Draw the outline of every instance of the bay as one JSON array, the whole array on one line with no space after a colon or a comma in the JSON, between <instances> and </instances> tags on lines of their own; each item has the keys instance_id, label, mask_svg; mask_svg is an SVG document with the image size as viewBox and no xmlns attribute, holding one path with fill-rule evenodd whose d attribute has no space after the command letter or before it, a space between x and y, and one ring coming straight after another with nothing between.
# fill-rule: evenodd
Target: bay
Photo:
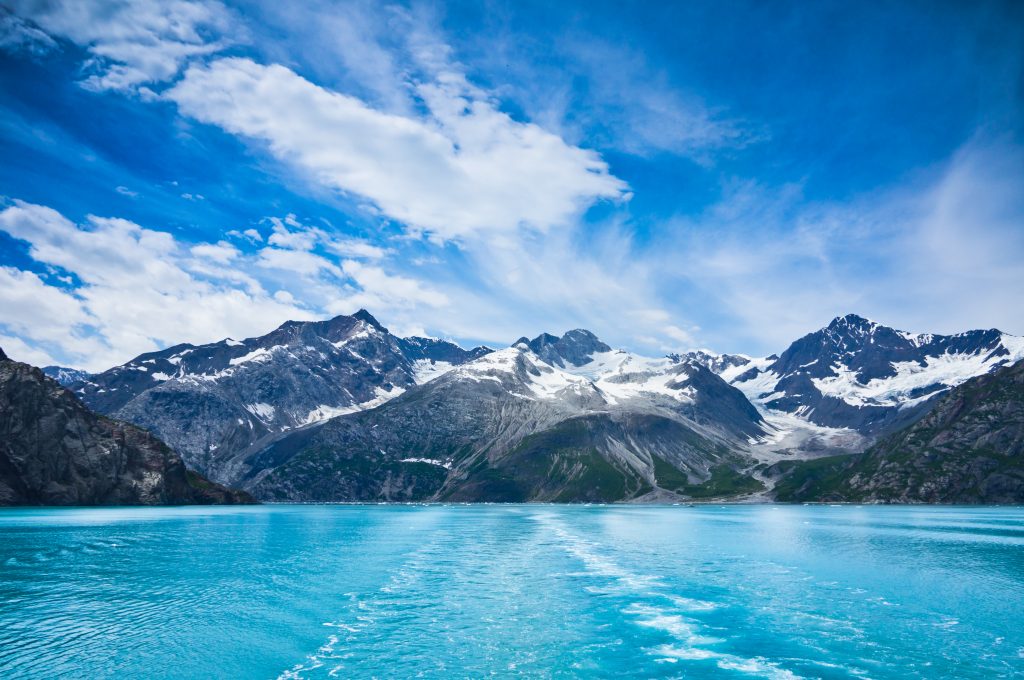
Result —
<instances>
[{"instance_id":1,"label":"bay","mask_svg":"<svg viewBox=\"0 0 1024 680\"><path fill-rule=\"evenodd\" d=\"M270 505L247 507L5 509L0 512L0 678L409 678L546 677L689 678L987 678L1024 676L1024 509L983 507L729 506L563 506L541 505L397 506Z\"/></svg>"}]
</instances>

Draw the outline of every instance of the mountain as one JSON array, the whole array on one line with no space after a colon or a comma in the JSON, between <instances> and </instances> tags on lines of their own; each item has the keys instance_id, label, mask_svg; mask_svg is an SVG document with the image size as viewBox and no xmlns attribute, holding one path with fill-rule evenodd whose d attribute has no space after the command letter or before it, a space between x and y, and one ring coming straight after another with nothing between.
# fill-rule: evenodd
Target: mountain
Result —
<instances>
[{"instance_id":1,"label":"mountain","mask_svg":"<svg viewBox=\"0 0 1024 680\"><path fill-rule=\"evenodd\" d=\"M777 499L788 501L837 501L903 503L1024 503L1024 361L968 380L945 395L929 413L912 425L881 440L864 453L850 457L820 459L790 466L783 464L772 472L787 475L776 488Z\"/></svg>"},{"instance_id":2,"label":"mountain","mask_svg":"<svg viewBox=\"0 0 1024 680\"><path fill-rule=\"evenodd\" d=\"M252 502L247 494L229 490L187 470L182 460L162 442L140 428L93 414L70 392L37 368L10 360L0 349L0 505L138 505L236 503Z\"/></svg>"},{"instance_id":3,"label":"mountain","mask_svg":"<svg viewBox=\"0 0 1024 680\"><path fill-rule=\"evenodd\" d=\"M528 349L544 362L563 369L567 366L581 366L591 361L594 354L606 353L611 351L611 347L602 342L592 332L582 329L577 329L566 332L561 338L544 332L532 340L523 337L516 341L513 346L522 346Z\"/></svg>"},{"instance_id":4,"label":"mountain","mask_svg":"<svg viewBox=\"0 0 1024 680\"><path fill-rule=\"evenodd\" d=\"M975 376L984 374L1024 358L1024 339L994 330L975 330L953 335L917 334L896 330L852 314L834 319L828 326L796 340L779 356L739 363L720 371L721 375L764 409L797 415L812 424L829 428L845 428L872 437L899 429L925 414L941 394Z\"/></svg>"},{"instance_id":5,"label":"mountain","mask_svg":"<svg viewBox=\"0 0 1024 680\"><path fill-rule=\"evenodd\" d=\"M46 366L41 369L44 374L56 380L57 382L66 387L78 382L88 380L92 375L84 370L58 366Z\"/></svg>"},{"instance_id":6,"label":"mountain","mask_svg":"<svg viewBox=\"0 0 1024 680\"><path fill-rule=\"evenodd\" d=\"M763 433L761 416L742 394L700 364L670 359L647 359L611 349L588 332L576 330L559 337L545 334L468 362L375 408L335 418L283 435L234 459L227 477L262 498L281 500L380 500L539 501L614 501L644 498L713 497L760 490L761 484L743 472L750 460L737 453L737 443Z\"/></svg>"},{"instance_id":7,"label":"mountain","mask_svg":"<svg viewBox=\"0 0 1024 680\"><path fill-rule=\"evenodd\" d=\"M222 482L219 462L269 436L338 415L377 406L409 388L490 351L481 347L468 351L448 341L425 338L397 338L364 309L354 315L313 322L287 322L264 336L242 340L227 339L201 346L184 344L139 356L129 362L75 384L73 388L90 408L149 429L178 451L191 466Z\"/></svg>"},{"instance_id":8,"label":"mountain","mask_svg":"<svg viewBox=\"0 0 1024 680\"><path fill-rule=\"evenodd\" d=\"M586 329L523 338L497 352L482 346L469 351L443 339L395 337L364 309L356 314L317 322L288 322L264 336L199 345L180 345L142 356L73 385L92 408L149 429L179 451L187 463L218 482L245 488L262 498L302 500L644 500L766 494L803 460L862 452L881 438L921 419L952 388L1024 358L1024 339L991 330L950 335L916 334L892 329L855 315L836 318L828 326L796 340L782 354L761 358L699 350L652 359L613 349Z\"/></svg>"},{"instance_id":9,"label":"mountain","mask_svg":"<svg viewBox=\"0 0 1024 680\"><path fill-rule=\"evenodd\" d=\"M733 354L718 354L706 349L691 350L683 354L673 353L667 356L672 359L678 361L687 361L699 364L717 374L722 374L738 367L746 367L750 365L752 360L750 356Z\"/></svg>"}]
</instances>

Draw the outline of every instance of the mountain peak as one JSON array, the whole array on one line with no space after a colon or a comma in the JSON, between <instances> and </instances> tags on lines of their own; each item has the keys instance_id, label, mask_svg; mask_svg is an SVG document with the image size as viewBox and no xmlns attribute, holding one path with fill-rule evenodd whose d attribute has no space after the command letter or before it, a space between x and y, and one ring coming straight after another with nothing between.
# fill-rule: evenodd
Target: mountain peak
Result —
<instances>
[{"instance_id":1,"label":"mountain peak","mask_svg":"<svg viewBox=\"0 0 1024 680\"><path fill-rule=\"evenodd\" d=\"M570 330L563 334L562 340L571 339L583 339L600 342L596 335L588 330L579 328Z\"/></svg>"},{"instance_id":2,"label":"mountain peak","mask_svg":"<svg viewBox=\"0 0 1024 680\"><path fill-rule=\"evenodd\" d=\"M363 321L368 324L379 330L385 330L376 318L365 309L361 308L351 317Z\"/></svg>"},{"instance_id":3,"label":"mountain peak","mask_svg":"<svg viewBox=\"0 0 1024 680\"><path fill-rule=\"evenodd\" d=\"M522 337L514 343L512 347L525 346L543 360L550 364L563 368L567 362L575 366L580 366L589 362L594 353L606 352L611 351L611 347L602 342L590 331L583 329L573 329L565 333L560 337L547 333L542 333L532 340Z\"/></svg>"},{"instance_id":4,"label":"mountain peak","mask_svg":"<svg viewBox=\"0 0 1024 680\"><path fill-rule=\"evenodd\" d=\"M828 326L829 329L853 328L860 329L868 329L880 325L875 322L856 314L851 313L844 316L834 318Z\"/></svg>"}]
</instances>

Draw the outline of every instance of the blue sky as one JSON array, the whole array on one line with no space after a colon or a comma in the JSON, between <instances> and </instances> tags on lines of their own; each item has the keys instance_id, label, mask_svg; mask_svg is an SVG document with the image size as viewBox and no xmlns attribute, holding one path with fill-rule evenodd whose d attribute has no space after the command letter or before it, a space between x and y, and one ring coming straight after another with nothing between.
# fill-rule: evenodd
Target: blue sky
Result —
<instances>
[{"instance_id":1,"label":"blue sky","mask_svg":"<svg viewBox=\"0 0 1024 680\"><path fill-rule=\"evenodd\" d=\"M521 336L585 326L613 344L651 355L698 346L763 355L849 311L908 330L951 332L986 326L1024 334L1024 4L906 2L468 3L226 3L199 0L52 2L13 1L0 16L0 346L19 360L101 369L167 344L259 335L289 318L320 318L365 307L394 330L502 346Z\"/></svg>"}]
</instances>

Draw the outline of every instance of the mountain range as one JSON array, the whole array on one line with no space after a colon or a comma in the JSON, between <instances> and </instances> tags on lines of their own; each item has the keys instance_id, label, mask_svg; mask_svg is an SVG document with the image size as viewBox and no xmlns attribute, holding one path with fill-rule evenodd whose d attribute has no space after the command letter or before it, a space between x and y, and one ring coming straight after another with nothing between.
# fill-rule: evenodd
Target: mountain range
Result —
<instances>
[{"instance_id":1,"label":"mountain range","mask_svg":"<svg viewBox=\"0 0 1024 680\"><path fill-rule=\"evenodd\" d=\"M584 329L520 339L505 349L464 349L447 340L395 336L364 309L355 314L316 322L288 322L262 337L166 348L97 374L72 378L71 389L90 409L147 429L177 451L188 465L218 483L241 488L264 500L341 501L672 501L707 498L813 500L825 487L795 482L841 462L829 475L868 474L849 466L920 422L974 379L1005 369L1024 357L1024 339L993 330L944 335L906 333L851 314L797 340L780 354L761 358L699 350L652 358L615 350ZM871 501L910 500L918 496L904 491L863 496ZM1022 492L1011 474L1000 500ZM67 368L46 367L58 380L73 377Z\"/></svg>"},{"instance_id":2,"label":"mountain range","mask_svg":"<svg viewBox=\"0 0 1024 680\"><path fill-rule=\"evenodd\" d=\"M799 339L777 357L757 358L698 350L655 359L613 349L585 329L520 339L506 350L465 349L444 340L395 337L365 310L321 322L288 322L265 336L199 346L181 345L151 353L77 383L73 387L89 407L148 428L178 450L189 465L222 483L248 489L261 498L284 500L644 500L765 494L775 483L776 463L861 451L879 438L917 420L950 388L1024 357L1024 340L991 329L946 336L897 331L851 314Z\"/></svg>"}]
</instances>

